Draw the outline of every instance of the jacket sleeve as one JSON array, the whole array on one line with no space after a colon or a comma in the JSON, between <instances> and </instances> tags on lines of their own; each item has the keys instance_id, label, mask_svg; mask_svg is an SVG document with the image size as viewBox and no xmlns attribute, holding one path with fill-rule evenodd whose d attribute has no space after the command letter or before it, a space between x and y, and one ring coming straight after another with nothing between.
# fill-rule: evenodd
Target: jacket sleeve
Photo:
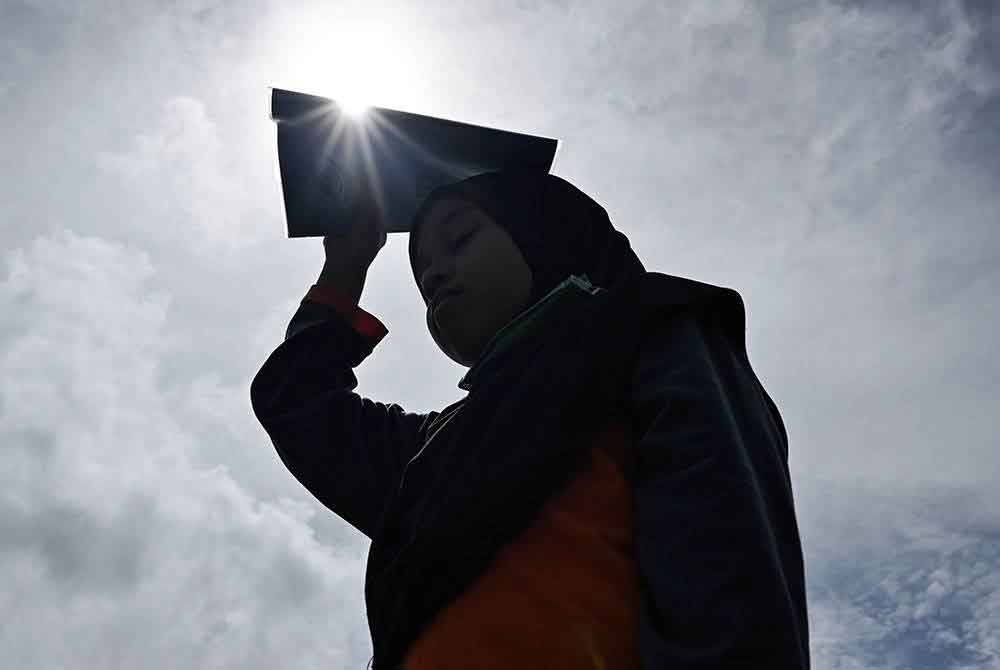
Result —
<instances>
[{"instance_id":1,"label":"jacket sleeve","mask_svg":"<svg viewBox=\"0 0 1000 670\"><path fill-rule=\"evenodd\" d=\"M353 393L358 384L353 369L372 352L382 335L365 335L352 325L351 315L328 305L303 301L289 324L284 342L270 355L252 381L250 392L253 411L270 437L282 462L303 486L324 505L371 539L393 487L397 485L404 466L425 438L427 426L438 413L420 414L407 412L398 405L381 403ZM369 314L354 314L373 320Z\"/></svg>"},{"instance_id":2,"label":"jacket sleeve","mask_svg":"<svg viewBox=\"0 0 1000 670\"><path fill-rule=\"evenodd\" d=\"M787 463L787 438L779 413L754 374L742 346L731 343L717 329L689 314L664 322L645 338L632 381L633 402L640 427L634 482L635 546L643 593L638 636L643 670L802 669L809 667L808 632L803 560Z\"/></svg>"}]
</instances>

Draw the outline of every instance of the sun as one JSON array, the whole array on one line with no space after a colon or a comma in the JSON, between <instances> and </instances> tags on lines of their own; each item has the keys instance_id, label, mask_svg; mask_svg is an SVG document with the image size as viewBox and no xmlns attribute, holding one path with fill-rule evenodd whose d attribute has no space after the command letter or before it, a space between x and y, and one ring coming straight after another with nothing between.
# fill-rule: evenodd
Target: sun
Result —
<instances>
[{"instance_id":1,"label":"sun","mask_svg":"<svg viewBox=\"0 0 1000 670\"><path fill-rule=\"evenodd\" d=\"M370 106L363 96L352 95L340 95L336 100L343 112L353 119L361 119Z\"/></svg>"},{"instance_id":2,"label":"sun","mask_svg":"<svg viewBox=\"0 0 1000 670\"><path fill-rule=\"evenodd\" d=\"M396 31L388 20L375 20L369 15L363 20L330 11L325 12L298 12L283 15L277 29L282 38L274 43L269 78L277 87L331 99L353 126L362 131L356 135L370 177L377 182L377 170L373 160L376 146L385 140L386 124L377 115L367 113L376 107L427 114L433 109L431 89L427 84L430 54L427 44L411 26ZM399 22L400 18L394 15L391 20Z\"/></svg>"},{"instance_id":3,"label":"sun","mask_svg":"<svg viewBox=\"0 0 1000 670\"><path fill-rule=\"evenodd\" d=\"M288 27L283 80L288 82L287 88L331 98L351 118L360 119L370 107L379 106L403 109L418 105L420 95L414 83L420 79L413 70L414 53L405 34L395 31L389 23L372 19L360 20L300 14L295 22Z\"/></svg>"}]
</instances>

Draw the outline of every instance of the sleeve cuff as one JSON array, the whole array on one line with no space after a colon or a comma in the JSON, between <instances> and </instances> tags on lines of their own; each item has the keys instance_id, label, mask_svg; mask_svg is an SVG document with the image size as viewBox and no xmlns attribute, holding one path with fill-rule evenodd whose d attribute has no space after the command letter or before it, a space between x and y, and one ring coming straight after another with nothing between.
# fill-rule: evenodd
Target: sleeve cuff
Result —
<instances>
[{"instance_id":1,"label":"sleeve cuff","mask_svg":"<svg viewBox=\"0 0 1000 670\"><path fill-rule=\"evenodd\" d=\"M341 292L330 286L326 285L314 284L308 291L302 300L326 305L335 309L349 321L354 330L365 337L378 341L385 337L388 331L384 324L378 319L355 304Z\"/></svg>"}]
</instances>

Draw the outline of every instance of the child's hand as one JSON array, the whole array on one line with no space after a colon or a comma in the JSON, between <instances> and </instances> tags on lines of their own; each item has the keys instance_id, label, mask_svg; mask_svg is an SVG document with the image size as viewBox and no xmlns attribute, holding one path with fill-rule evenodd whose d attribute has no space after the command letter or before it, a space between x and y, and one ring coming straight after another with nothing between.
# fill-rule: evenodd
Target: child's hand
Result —
<instances>
[{"instance_id":1,"label":"child's hand","mask_svg":"<svg viewBox=\"0 0 1000 670\"><path fill-rule=\"evenodd\" d=\"M377 201L367 190L363 190L359 196L354 216L350 224L341 228L338 232L324 237L324 245L327 265L345 268L362 268L365 272L387 240L387 231L383 218L382 210Z\"/></svg>"},{"instance_id":2,"label":"child's hand","mask_svg":"<svg viewBox=\"0 0 1000 670\"><path fill-rule=\"evenodd\" d=\"M343 227L343 234L328 235L323 238L325 261L317 283L329 284L344 290L357 301L361 293L368 268L387 241L387 230L383 218L382 211L374 197L365 191L360 198L356 213L350 224Z\"/></svg>"}]
</instances>

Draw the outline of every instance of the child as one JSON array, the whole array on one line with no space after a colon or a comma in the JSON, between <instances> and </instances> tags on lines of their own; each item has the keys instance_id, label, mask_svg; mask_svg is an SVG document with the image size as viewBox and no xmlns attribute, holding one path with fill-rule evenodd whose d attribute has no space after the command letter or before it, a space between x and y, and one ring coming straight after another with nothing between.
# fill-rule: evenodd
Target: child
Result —
<instances>
[{"instance_id":1,"label":"child","mask_svg":"<svg viewBox=\"0 0 1000 670\"><path fill-rule=\"evenodd\" d=\"M736 291L646 270L601 206L562 178L532 170L487 173L437 190L426 199L413 222L409 250L415 281L427 306L427 328L446 355L469 369L458 384L468 395L439 412L417 414L356 395L353 369L371 352L387 330L343 291L320 282L305 296L281 344L260 369L251 387L252 406L286 466L321 502L371 539L364 590L376 670L471 668L808 669L808 630L802 554L787 463L787 437L779 412L750 367L745 348L743 302Z\"/></svg>"}]
</instances>

